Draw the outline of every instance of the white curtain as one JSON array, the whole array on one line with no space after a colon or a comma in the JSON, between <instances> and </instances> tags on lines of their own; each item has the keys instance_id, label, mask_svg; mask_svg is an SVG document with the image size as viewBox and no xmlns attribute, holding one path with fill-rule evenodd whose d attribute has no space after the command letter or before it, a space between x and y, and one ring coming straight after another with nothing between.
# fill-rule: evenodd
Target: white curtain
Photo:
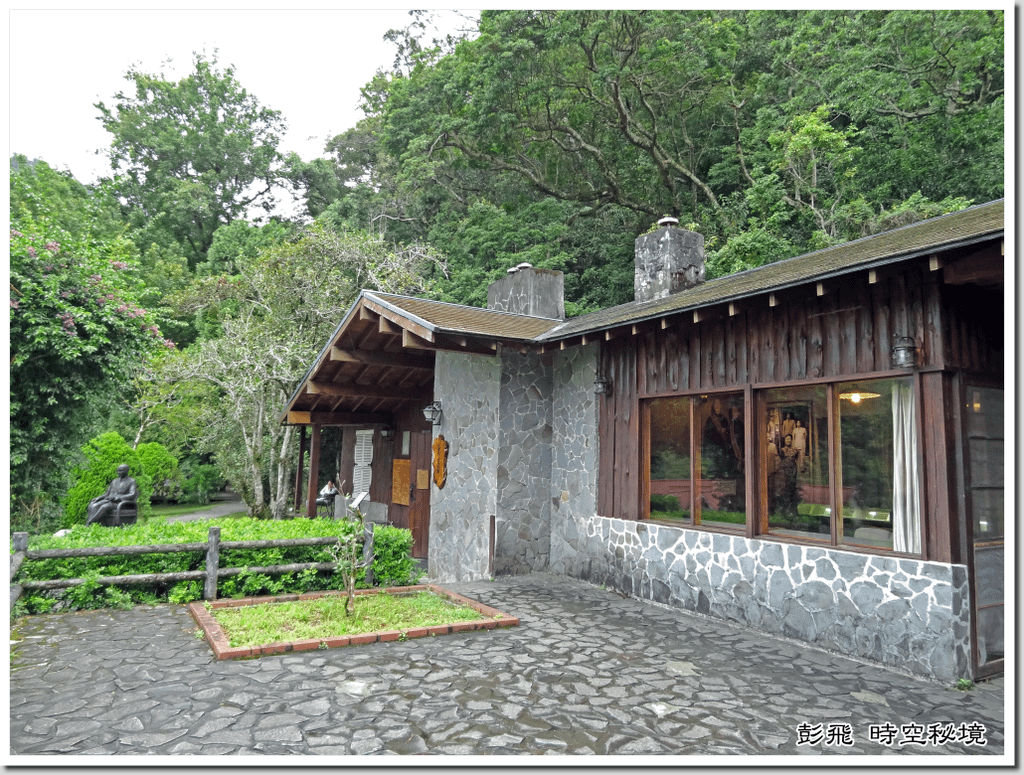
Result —
<instances>
[{"instance_id":1,"label":"white curtain","mask_svg":"<svg viewBox=\"0 0 1024 775\"><path fill-rule=\"evenodd\" d=\"M912 384L896 382L893 386L892 399L894 450L893 508L892 514L894 550L909 553L921 553L921 514L919 484L918 458L914 396Z\"/></svg>"}]
</instances>

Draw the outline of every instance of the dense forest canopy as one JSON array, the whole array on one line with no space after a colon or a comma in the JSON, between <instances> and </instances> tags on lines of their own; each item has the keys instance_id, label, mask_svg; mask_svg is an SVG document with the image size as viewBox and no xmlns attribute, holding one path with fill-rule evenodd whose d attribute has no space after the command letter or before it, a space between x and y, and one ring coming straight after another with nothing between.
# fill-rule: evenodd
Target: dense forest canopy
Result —
<instances>
[{"instance_id":1,"label":"dense forest canopy","mask_svg":"<svg viewBox=\"0 0 1024 775\"><path fill-rule=\"evenodd\" d=\"M505 10L484 12L471 34L427 41L426 12L413 12L409 28L389 32L397 57L362 88L362 121L327 141L322 158L308 160L278 150L286 116L260 103L217 59L196 56L193 73L175 83L133 67L125 74L132 88L94 106L110 136L111 177L90 189L41 162L11 159L12 514L42 526L68 488L66 478L84 440L115 430L133 444L160 442L186 467L215 463L254 510L279 516L288 496L296 442L277 425L274 413L360 287L373 287L483 306L488 284L522 261L565 272L566 312L573 315L632 300L633 240L666 213L706 236L709 277L731 273L1000 197L1004 189L1004 21L1002 11ZM303 217L291 220L271 215L275 197L288 192L304 205Z\"/></svg>"}]
</instances>

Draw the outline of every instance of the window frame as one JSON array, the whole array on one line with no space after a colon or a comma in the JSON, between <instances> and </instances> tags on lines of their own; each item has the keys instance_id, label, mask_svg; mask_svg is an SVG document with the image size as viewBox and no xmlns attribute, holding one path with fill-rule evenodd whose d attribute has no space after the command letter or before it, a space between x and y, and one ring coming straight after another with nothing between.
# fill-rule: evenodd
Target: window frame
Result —
<instances>
[{"instance_id":1,"label":"window frame","mask_svg":"<svg viewBox=\"0 0 1024 775\"><path fill-rule=\"evenodd\" d=\"M752 457L747 429L751 427L751 386L747 385L740 388L727 388L645 396L640 398L641 438L640 494L641 500L640 519L654 523L706 530L726 535L741 535L752 537L750 516L753 496L751 489L752 481L751 467ZM701 440L702 428L698 429L695 398L704 398L710 401L716 396L734 395L742 395L744 431L743 468L744 486L744 508L747 518L743 524L734 529L707 526L702 523L702 509L700 501ZM653 401L679 398L689 399L690 499L689 508L690 522L681 524L664 520L651 520L651 405Z\"/></svg>"},{"instance_id":2,"label":"window frame","mask_svg":"<svg viewBox=\"0 0 1024 775\"><path fill-rule=\"evenodd\" d=\"M757 385L751 383L708 390L693 390L639 395L640 425L640 498L639 519L657 524L728 535L735 535L867 554L927 559L927 505L922 491L922 508L918 515L922 538L920 551L916 553L899 552L894 549L839 542L843 516L841 503L842 465L840 435L837 430L840 417L839 404L839 384L909 377L917 410L914 430L917 440L919 470L923 473L922 414L920 375L901 370L887 371ZM774 534L769 531L766 445L756 443L755 429L766 426L768 415L768 390L820 386L825 387L828 433L825 443L829 457L828 487L831 512L829 535L820 539ZM697 472L701 456L693 450L700 445L700 435L694 420L694 398L738 393L743 394L745 503L746 519L743 529L737 530L702 524L699 520L699 492ZM651 405L653 401L673 398L690 398L690 522L682 523L651 519Z\"/></svg>"}]
</instances>

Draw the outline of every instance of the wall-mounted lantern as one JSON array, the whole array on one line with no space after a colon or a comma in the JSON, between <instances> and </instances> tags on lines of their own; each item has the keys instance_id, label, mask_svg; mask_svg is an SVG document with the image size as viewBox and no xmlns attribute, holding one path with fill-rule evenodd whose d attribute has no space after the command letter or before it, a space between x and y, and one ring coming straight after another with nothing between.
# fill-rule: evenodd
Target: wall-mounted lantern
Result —
<instances>
[{"instance_id":1,"label":"wall-mounted lantern","mask_svg":"<svg viewBox=\"0 0 1024 775\"><path fill-rule=\"evenodd\" d=\"M891 353L892 357L892 365L896 368L915 368L917 364L917 354L914 338L896 335L893 338L893 345Z\"/></svg>"},{"instance_id":2,"label":"wall-mounted lantern","mask_svg":"<svg viewBox=\"0 0 1024 775\"><path fill-rule=\"evenodd\" d=\"M610 381L603 379L599 379L594 382L594 390L595 394L609 396L612 390L612 386Z\"/></svg>"},{"instance_id":3,"label":"wall-mounted lantern","mask_svg":"<svg viewBox=\"0 0 1024 775\"><path fill-rule=\"evenodd\" d=\"M393 427L387 425L382 427L380 431L382 438L386 440L390 440L394 436L395 430Z\"/></svg>"},{"instance_id":4,"label":"wall-mounted lantern","mask_svg":"<svg viewBox=\"0 0 1024 775\"><path fill-rule=\"evenodd\" d=\"M441 401L434 401L423 409L424 418L433 425L440 425L442 414Z\"/></svg>"}]
</instances>

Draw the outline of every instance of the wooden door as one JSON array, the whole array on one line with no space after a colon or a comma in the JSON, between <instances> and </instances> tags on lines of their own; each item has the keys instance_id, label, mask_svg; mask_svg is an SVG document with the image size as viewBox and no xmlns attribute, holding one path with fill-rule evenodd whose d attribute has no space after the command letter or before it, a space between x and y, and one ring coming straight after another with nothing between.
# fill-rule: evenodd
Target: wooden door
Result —
<instances>
[{"instance_id":1,"label":"wooden door","mask_svg":"<svg viewBox=\"0 0 1024 775\"><path fill-rule=\"evenodd\" d=\"M431 431L415 431L411 435L410 461L411 459L409 483L410 487L409 512L409 526L413 535L413 556L417 558L426 558L428 553L431 485Z\"/></svg>"}]
</instances>

